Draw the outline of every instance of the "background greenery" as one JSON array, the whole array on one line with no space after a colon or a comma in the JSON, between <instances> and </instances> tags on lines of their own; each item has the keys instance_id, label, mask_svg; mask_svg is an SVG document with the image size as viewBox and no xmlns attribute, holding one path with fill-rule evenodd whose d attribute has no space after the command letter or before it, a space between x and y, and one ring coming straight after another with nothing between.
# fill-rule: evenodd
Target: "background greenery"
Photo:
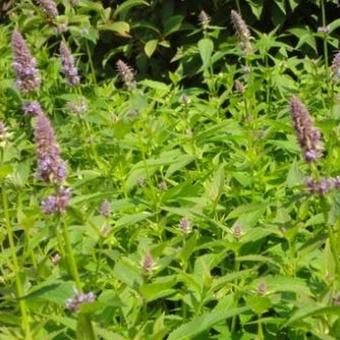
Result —
<instances>
[{"instance_id":1,"label":"background greenery","mask_svg":"<svg viewBox=\"0 0 340 340\"><path fill-rule=\"evenodd\" d=\"M340 203L339 190L333 190L325 197L313 196L305 190L304 179L309 176L338 176L340 167L339 85L333 78L330 65L339 43L340 23L337 1L140 1L81 1L73 7L68 0L58 1L59 17L49 20L36 2L22 0L1 2L0 53L0 116L9 128L6 142L2 143L0 175L2 192L0 236L0 339L94 339L86 330L90 321L98 339L336 339L340 333L339 283ZM33 119L22 114L22 106L26 99L38 99L52 123L69 169L68 184L74 195L66 215L46 217L40 210L40 201L52 191L35 178L35 149L32 133ZM313 168L305 164L291 124L289 102L292 95L297 95L305 102L321 131L325 146L325 157ZM24 97L15 88L10 39L13 27L19 27L38 62L43 86L38 93ZM69 254L60 241L62 219L67 227L84 291L93 291L98 299L73 314L65 308L66 301L74 295L74 282L66 260ZM76 58L82 80L79 88L69 88L60 73L59 42L63 38L68 42ZM239 44L230 20L231 8L239 11L251 29L254 52L246 56ZM117 76L115 64L121 58L135 69L137 89L128 90ZM69 103L84 97L88 107L87 113L77 115L69 109ZM26 302L30 331L25 330L18 300ZM109 217L101 216L100 207L104 199L109 200L112 211ZM198 16L202 9L212 18L208 27L201 27ZM191 222L192 232L185 235L179 226L183 218ZM143 263L149 253L154 263L151 273L146 273ZM14 230L15 252L10 246L8 224ZM235 79L245 84L245 93L235 91ZM24 293L18 297L15 285L19 276ZM62 260L56 265L52 260L57 252ZM318 27L327 26L329 34L318 32Z\"/></svg>"}]
</instances>

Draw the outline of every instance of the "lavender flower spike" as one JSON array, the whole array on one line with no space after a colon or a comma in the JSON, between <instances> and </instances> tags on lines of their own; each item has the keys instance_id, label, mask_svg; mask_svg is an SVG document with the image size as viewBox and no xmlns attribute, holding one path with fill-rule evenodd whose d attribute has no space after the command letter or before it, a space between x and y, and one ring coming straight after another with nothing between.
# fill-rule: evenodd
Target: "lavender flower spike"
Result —
<instances>
[{"instance_id":1,"label":"lavender flower spike","mask_svg":"<svg viewBox=\"0 0 340 340\"><path fill-rule=\"evenodd\" d=\"M16 85L20 91L24 93L31 92L38 89L40 85L40 76L38 71L36 67L36 59L32 57L31 53L24 39L19 31L14 30L12 34L11 45L12 43L12 49L14 56L14 60L12 64L16 74Z\"/></svg>"},{"instance_id":2,"label":"lavender flower spike","mask_svg":"<svg viewBox=\"0 0 340 340\"><path fill-rule=\"evenodd\" d=\"M337 52L334 57L332 64L332 66L331 66L333 71L334 77L336 80L340 80L340 51L337 51Z\"/></svg>"},{"instance_id":3,"label":"lavender flower spike","mask_svg":"<svg viewBox=\"0 0 340 340\"><path fill-rule=\"evenodd\" d=\"M303 103L295 96L293 96L290 101L291 113L292 118L294 127L296 131L298 141L304 153L304 157L307 162L312 162L317 160L322 157L322 150L321 135L319 129L314 127L312 119L307 109Z\"/></svg>"},{"instance_id":4,"label":"lavender flower spike","mask_svg":"<svg viewBox=\"0 0 340 340\"><path fill-rule=\"evenodd\" d=\"M241 44L241 47L246 51L244 52L248 53L252 52L252 47L250 42L251 36L250 32L246 24L241 16L234 10L232 10L231 13L231 20L233 24Z\"/></svg>"},{"instance_id":5,"label":"lavender flower spike","mask_svg":"<svg viewBox=\"0 0 340 340\"><path fill-rule=\"evenodd\" d=\"M136 87L136 83L134 74L134 70L129 66L121 60L118 60L116 63L117 71L120 77L124 83L126 87L130 90L135 88Z\"/></svg>"},{"instance_id":6,"label":"lavender flower spike","mask_svg":"<svg viewBox=\"0 0 340 340\"><path fill-rule=\"evenodd\" d=\"M48 183L61 183L65 180L66 176L66 167L65 162L61 159L59 147L56 140L52 126L48 118L43 114L37 115L37 121L34 130L34 135L36 147L36 155L38 164L37 173L37 177Z\"/></svg>"},{"instance_id":7,"label":"lavender flower spike","mask_svg":"<svg viewBox=\"0 0 340 340\"><path fill-rule=\"evenodd\" d=\"M49 18L53 19L55 17L59 15L57 7L54 1L52 0L37 0L37 1Z\"/></svg>"},{"instance_id":8,"label":"lavender flower spike","mask_svg":"<svg viewBox=\"0 0 340 340\"><path fill-rule=\"evenodd\" d=\"M74 86L79 84L80 82L80 77L79 77L77 68L75 66L75 60L66 44L63 42L61 42L60 47L60 54L63 70L63 72L69 84L69 85Z\"/></svg>"}]
</instances>

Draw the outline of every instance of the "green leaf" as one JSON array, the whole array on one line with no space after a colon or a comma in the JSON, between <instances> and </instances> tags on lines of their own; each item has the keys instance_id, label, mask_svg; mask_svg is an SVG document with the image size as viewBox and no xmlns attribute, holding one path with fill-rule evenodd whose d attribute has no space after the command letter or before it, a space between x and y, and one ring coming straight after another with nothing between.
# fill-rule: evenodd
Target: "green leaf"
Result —
<instances>
[{"instance_id":1,"label":"green leaf","mask_svg":"<svg viewBox=\"0 0 340 340\"><path fill-rule=\"evenodd\" d=\"M144 50L146 54L149 58L152 56L156 49L158 44L158 40L156 39L152 39L154 40L150 40L145 44L144 49Z\"/></svg>"},{"instance_id":2,"label":"green leaf","mask_svg":"<svg viewBox=\"0 0 340 340\"><path fill-rule=\"evenodd\" d=\"M193 337L201 333L210 329L215 325L220 322L230 318L236 315L239 315L249 310L249 307L241 307L227 310L222 312L218 311L213 311L206 313L201 316L195 318L189 322L184 324L169 334L168 340L180 340Z\"/></svg>"},{"instance_id":3,"label":"green leaf","mask_svg":"<svg viewBox=\"0 0 340 340\"><path fill-rule=\"evenodd\" d=\"M252 11L252 12L256 17L259 21L262 12L263 10L263 0L247 0L247 2L249 5Z\"/></svg>"},{"instance_id":4,"label":"green leaf","mask_svg":"<svg viewBox=\"0 0 340 340\"><path fill-rule=\"evenodd\" d=\"M179 30L180 30L184 16L180 15L174 15L176 16L172 16L165 21L164 26L163 36L166 37L171 34L176 32Z\"/></svg>"},{"instance_id":5,"label":"green leaf","mask_svg":"<svg viewBox=\"0 0 340 340\"><path fill-rule=\"evenodd\" d=\"M132 261L125 257L124 257L115 264L113 271L113 276L117 279L127 284L129 287L134 288L137 286L141 285L143 281L141 274L141 270Z\"/></svg>"},{"instance_id":6,"label":"green leaf","mask_svg":"<svg viewBox=\"0 0 340 340\"><path fill-rule=\"evenodd\" d=\"M13 166L9 164L5 164L0 167L0 179L3 179L4 178L13 172Z\"/></svg>"},{"instance_id":7,"label":"green leaf","mask_svg":"<svg viewBox=\"0 0 340 340\"><path fill-rule=\"evenodd\" d=\"M145 1L141 0L125 0L122 4L118 6L118 7L114 12L114 16L116 16L123 13L125 14L132 8L138 6L144 5L144 6L149 4Z\"/></svg>"},{"instance_id":8,"label":"green leaf","mask_svg":"<svg viewBox=\"0 0 340 340\"><path fill-rule=\"evenodd\" d=\"M209 65L211 56L214 48L213 42L209 39L207 38L203 38L205 39L201 39L198 43L198 47L200 55L202 60L203 66L203 68L205 68Z\"/></svg>"},{"instance_id":9,"label":"green leaf","mask_svg":"<svg viewBox=\"0 0 340 340\"><path fill-rule=\"evenodd\" d=\"M148 218L153 214L149 212L140 212L142 213L131 214L124 216L119 219L118 220L115 225L115 227L119 227L126 226L133 224L135 224Z\"/></svg>"},{"instance_id":10,"label":"green leaf","mask_svg":"<svg viewBox=\"0 0 340 340\"><path fill-rule=\"evenodd\" d=\"M146 302L150 302L170 295L177 291L176 290L171 288L177 283L177 280L175 276L170 276L166 277L163 277L159 279L155 282L142 285L139 289L142 295Z\"/></svg>"},{"instance_id":11,"label":"green leaf","mask_svg":"<svg viewBox=\"0 0 340 340\"><path fill-rule=\"evenodd\" d=\"M24 298L28 301L33 300L31 301L38 300L43 300L55 303L61 305L65 305L66 301L74 295L74 282L52 281L46 281L39 285L33 287Z\"/></svg>"},{"instance_id":12,"label":"green leaf","mask_svg":"<svg viewBox=\"0 0 340 340\"><path fill-rule=\"evenodd\" d=\"M290 189L291 188L298 185L302 185L304 181L304 177L305 177L303 173L298 166L296 161L294 161L291 166L288 173L287 180L287 185Z\"/></svg>"},{"instance_id":13,"label":"green leaf","mask_svg":"<svg viewBox=\"0 0 340 340\"><path fill-rule=\"evenodd\" d=\"M329 29L329 33L333 33L332 32L340 27L340 18L335 20L329 24L328 25Z\"/></svg>"},{"instance_id":14,"label":"green leaf","mask_svg":"<svg viewBox=\"0 0 340 340\"><path fill-rule=\"evenodd\" d=\"M288 320L284 326L287 326L299 321L308 317L320 315L328 315L328 314L340 316L340 310L339 306L318 306L313 305L309 306L304 306L296 311L294 315Z\"/></svg>"},{"instance_id":15,"label":"green leaf","mask_svg":"<svg viewBox=\"0 0 340 340\"><path fill-rule=\"evenodd\" d=\"M107 23L98 26L98 29L102 31L112 31L118 33L123 36L128 36L128 34L130 30L130 25L126 22L122 21L118 21L116 22L111 23Z\"/></svg>"}]
</instances>

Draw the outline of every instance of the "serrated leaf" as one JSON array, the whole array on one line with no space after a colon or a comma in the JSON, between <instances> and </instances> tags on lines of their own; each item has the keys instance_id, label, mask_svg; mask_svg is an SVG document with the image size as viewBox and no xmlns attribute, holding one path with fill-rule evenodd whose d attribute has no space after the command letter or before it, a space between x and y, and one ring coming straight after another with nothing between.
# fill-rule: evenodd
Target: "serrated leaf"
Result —
<instances>
[{"instance_id":1,"label":"serrated leaf","mask_svg":"<svg viewBox=\"0 0 340 340\"><path fill-rule=\"evenodd\" d=\"M213 43L210 39L206 38L202 39L198 42L198 47L200 55L202 60L203 66L203 68L205 68L210 64L210 60L214 47Z\"/></svg>"},{"instance_id":2,"label":"serrated leaf","mask_svg":"<svg viewBox=\"0 0 340 340\"><path fill-rule=\"evenodd\" d=\"M298 185L302 185L304 182L304 175L303 173L298 166L296 161L294 161L291 166L288 173L287 180L287 186L290 188Z\"/></svg>"}]
</instances>

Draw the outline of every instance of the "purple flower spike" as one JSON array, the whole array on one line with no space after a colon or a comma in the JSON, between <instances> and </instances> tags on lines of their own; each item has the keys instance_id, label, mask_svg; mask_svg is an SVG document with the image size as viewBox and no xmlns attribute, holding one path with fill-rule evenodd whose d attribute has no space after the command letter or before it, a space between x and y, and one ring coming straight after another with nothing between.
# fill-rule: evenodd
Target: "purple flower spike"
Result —
<instances>
[{"instance_id":1,"label":"purple flower spike","mask_svg":"<svg viewBox=\"0 0 340 340\"><path fill-rule=\"evenodd\" d=\"M63 42L61 42L60 47L60 55L62 64L63 72L69 84L69 85L74 86L79 84L80 82L80 77L79 77L77 68L75 66L75 60L66 44Z\"/></svg>"},{"instance_id":2,"label":"purple flower spike","mask_svg":"<svg viewBox=\"0 0 340 340\"><path fill-rule=\"evenodd\" d=\"M238 14L235 10L231 10L231 20L236 32L241 46L247 54L252 52L253 49L250 41L252 37L251 36L250 32L245 22L239 13Z\"/></svg>"},{"instance_id":3,"label":"purple flower spike","mask_svg":"<svg viewBox=\"0 0 340 340\"><path fill-rule=\"evenodd\" d=\"M65 162L61 159L59 147L56 140L52 126L48 118L43 114L37 115L37 121L34 129L34 133L36 148L36 155L38 164L37 173L37 177L48 183L61 183L65 180L66 176L66 167Z\"/></svg>"},{"instance_id":4,"label":"purple flower spike","mask_svg":"<svg viewBox=\"0 0 340 340\"><path fill-rule=\"evenodd\" d=\"M49 18L53 19L55 17L59 15L57 7L54 1L52 0L37 0L37 1L42 8L43 10Z\"/></svg>"},{"instance_id":5,"label":"purple flower spike","mask_svg":"<svg viewBox=\"0 0 340 340\"><path fill-rule=\"evenodd\" d=\"M337 52L334 57L332 64L332 68L334 76L335 79L338 80L340 79L340 51L337 51Z\"/></svg>"},{"instance_id":6,"label":"purple flower spike","mask_svg":"<svg viewBox=\"0 0 340 340\"><path fill-rule=\"evenodd\" d=\"M36 59L32 57L31 53L24 39L19 31L14 30L12 34L12 39L11 41L14 58L12 65L15 71L16 75L16 84L19 90L24 93L30 92L34 91L38 89L40 85L40 76L38 71L36 67Z\"/></svg>"},{"instance_id":7,"label":"purple flower spike","mask_svg":"<svg viewBox=\"0 0 340 340\"><path fill-rule=\"evenodd\" d=\"M41 107L39 103L40 102L34 101L29 101L31 102L26 102L23 106L23 110L26 115L37 116L43 114L43 112Z\"/></svg>"},{"instance_id":8,"label":"purple flower spike","mask_svg":"<svg viewBox=\"0 0 340 340\"><path fill-rule=\"evenodd\" d=\"M297 97L293 96L290 101L291 110L291 114L293 122L294 127L296 131L298 141L304 153L304 157L307 162L312 162L317 160L322 157L322 150L321 135L319 129L314 127L312 119L306 107Z\"/></svg>"},{"instance_id":9,"label":"purple flower spike","mask_svg":"<svg viewBox=\"0 0 340 340\"><path fill-rule=\"evenodd\" d=\"M325 178L321 179L318 181L314 180L311 178L307 178L305 182L305 184L310 193L314 194L318 194L322 196L324 195L332 189L334 188L335 184L334 180L331 178Z\"/></svg>"},{"instance_id":10,"label":"purple flower spike","mask_svg":"<svg viewBox=\"0 0 340 340\"><path fill-rule=\"evenodd\" d=\"M132 67L131 67L121 60L118 60L116 63L117 72L120 77L124 83L126 87L130 90L136 88L135 73Z\"/></svg>"},{"instance_id":11,"label":"purple flower spike","mask_svg":"<svg viewBox=\"0 0 340 340\"><path fill-rule=\"evenodd\" d=\"M105 217L110 217L111 211L111 206L109 201L108 200L104 200L101 205L100 210L100 214Z\"/></svg>"},{"instance_id":12,"label":"purple flower spike","mask_svg":"<svg viewBox=\"0 0 340 340\"><path fill-rule=\"evenodd\" d=\"M66 211L68 204L69 206L69 201L71 197L71 193L69 189L67 188L61 187L57 193L58 194L49 196L41 202L41 208L43 212L44 213L48 215L50 214L59 213L63 213Z\"/></svg>"}]
</instances>

